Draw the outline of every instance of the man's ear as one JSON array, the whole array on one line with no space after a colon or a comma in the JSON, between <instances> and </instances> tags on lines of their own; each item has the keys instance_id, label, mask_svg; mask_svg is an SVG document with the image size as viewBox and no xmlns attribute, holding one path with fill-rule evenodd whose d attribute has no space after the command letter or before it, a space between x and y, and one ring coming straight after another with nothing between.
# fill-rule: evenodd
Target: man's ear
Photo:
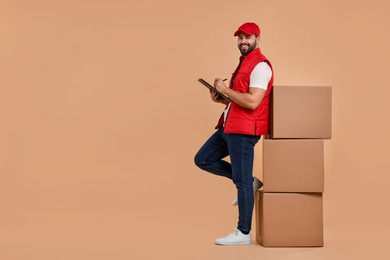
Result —
<instances>
[{"instance_id":1,"label":"man's ear","mask_svg":"<svg viewBox=\"0 0 390 260\"><path fill-rule=\"evenodd\" d=\"M260 36L256 36L257 47L259 47L259 45L261 37Z\"/></svg>"}]
</instances>

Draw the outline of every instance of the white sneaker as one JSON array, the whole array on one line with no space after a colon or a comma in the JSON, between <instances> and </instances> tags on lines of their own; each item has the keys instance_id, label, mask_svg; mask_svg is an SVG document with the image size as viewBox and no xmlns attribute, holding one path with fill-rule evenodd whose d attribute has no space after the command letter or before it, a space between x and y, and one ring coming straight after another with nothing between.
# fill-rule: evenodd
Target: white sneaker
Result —
<instances>
[{"instance_id":1,"label":"white sneaker","mask_svg":"<svg viewBox=\"0 0 390 260\"><path fill-rule=\"evenodd\" d=\"M225 237L216 239L215 242L218 245L240 245L251 244L252 242L251 237L251 233L250 233L247 235L243 234L240 230L236 229L233 232L226 236Z\"/></svg>"},{"instance_id":2,"label":"white sneaker","mask_svg":"<svg viewBox=\"0 0 390 260\"><path fill-rule=\"evenodd\" d=\"M254 176L253 186L253 190L254 192L259 189L263 186L263 184L260 180L255 177ZM238 201L237 198L238 197L234 198L232 202L233 206L234 206L238 205Z\"/></svg>"}]
</instances>

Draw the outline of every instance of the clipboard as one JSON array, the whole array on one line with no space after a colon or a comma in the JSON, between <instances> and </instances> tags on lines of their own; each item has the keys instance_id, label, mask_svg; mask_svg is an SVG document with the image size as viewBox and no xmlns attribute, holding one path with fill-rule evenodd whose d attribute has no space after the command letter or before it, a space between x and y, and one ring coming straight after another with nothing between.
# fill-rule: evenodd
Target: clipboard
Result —
<instances>
[{"instance_id":1,"label":"clipboard","mask_svg":"<svg viewBox=\"0 0 390 260\"><path fill-rule=\"evenodd\" d=\"M208 82L201 78L199 78L198 81L203 85L209 89L215 92L219 95L219 97L228 102L232 102L232 100L227 96L220 92L212 85L208 83Z\"/></svg>"}]
</instances>

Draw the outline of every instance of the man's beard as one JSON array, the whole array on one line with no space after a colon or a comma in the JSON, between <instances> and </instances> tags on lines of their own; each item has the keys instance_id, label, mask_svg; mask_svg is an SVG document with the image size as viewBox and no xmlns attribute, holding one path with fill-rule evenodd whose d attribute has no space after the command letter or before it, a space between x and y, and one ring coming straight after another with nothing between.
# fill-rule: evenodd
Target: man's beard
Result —
<instances>
[{"instance_id":1,"label":"man's beard","mask_svg":"<svg viewBox=\"0 0 390 260\"><path fill-rule=\"evenodd\" d=\"M257 42L255 42L252 46L249 44L241 44L239 47L239 49L242 55L246 55L253 51L255 49L256 45ZM243 49L242 46L246 46L247 47Z\"/></svg>"}]
</instances>

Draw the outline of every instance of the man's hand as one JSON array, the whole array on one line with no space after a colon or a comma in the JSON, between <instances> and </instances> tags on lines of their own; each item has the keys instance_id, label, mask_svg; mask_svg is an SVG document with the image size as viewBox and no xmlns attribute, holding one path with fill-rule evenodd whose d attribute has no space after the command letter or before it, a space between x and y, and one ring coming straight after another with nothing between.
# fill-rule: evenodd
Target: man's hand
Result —
<instances>
[{"instance_id":1,"label":"man's hand","mask_svg":"<svg viewBox=\"0 0 390 260\"><path fill-rule=\"evenodd\" d=\"M225 104L225 105L229 103L227 102L222 98L221 98L219 94L211 90L210 91L211 98L214 102L224 104Z\"/></svg>"},{"instance_id":2,"label":"man's hand","mask_svg":"<svg viewBox=\"0 0 390 260\"><path fill-rule=\"evenodd\" d=\"M225 83L223 79L219 78L216 78L214 82L214 87L220 92L226 95L226 89L228 89L228 87Z\"/></svg>"}]
</instances>

